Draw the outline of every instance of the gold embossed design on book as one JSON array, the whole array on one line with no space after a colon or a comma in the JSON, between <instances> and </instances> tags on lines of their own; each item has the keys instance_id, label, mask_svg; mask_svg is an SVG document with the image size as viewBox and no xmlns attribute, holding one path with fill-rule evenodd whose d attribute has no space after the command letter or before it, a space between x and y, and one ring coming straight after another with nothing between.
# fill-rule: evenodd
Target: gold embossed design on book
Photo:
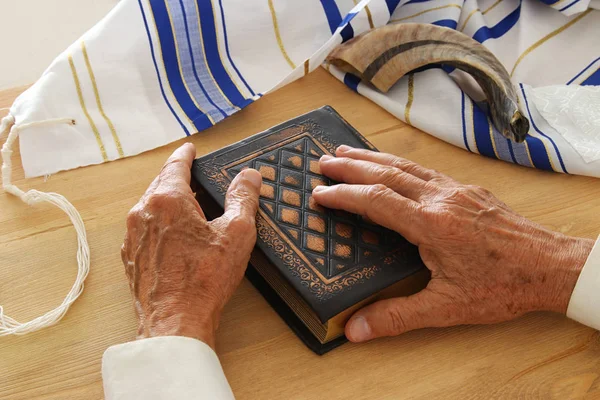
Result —
<instances>
[{"instance_id":1,"label":"gold embossed design on book","mask_svg":"<svg viewBox=\"0 0 600 400\"><path fill-rule=\"evenodd\" d=\"M220 192L225 193L230 181L244 168L251 167L261 172L263 179L257 223L259 237L308 288L322 301L374 276L384 257L392 258L403 255L396 253L400 236L388 230L365 222L358 216L339 211L327 211L314 202L310 193L316 185L332 183L329 179L319 173L318 162L321 155L334 153L337 144L326 136L315 122L310 121L285 129L292 132L287 139L244 157L219 168L206 162L204 173Z\"/></svg>"}]
</instances>

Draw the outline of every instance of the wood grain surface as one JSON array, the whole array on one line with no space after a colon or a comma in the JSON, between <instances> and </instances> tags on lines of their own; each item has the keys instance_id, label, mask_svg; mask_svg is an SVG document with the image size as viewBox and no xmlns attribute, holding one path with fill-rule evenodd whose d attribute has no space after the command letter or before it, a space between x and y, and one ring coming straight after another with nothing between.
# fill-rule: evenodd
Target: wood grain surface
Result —
<instances>
[{"instance_id":1,"label":"wood grain surface","mask_svg":"<svg viewBox=\"0 0 600 400\"><path fill-rule=\"evenodd\" d=\"M561 399L600 398L600 345L598 332L555 314L535 313L505 324L421 330L360 345L347 344L324 356L316 356L301 343L246 280L226 308L218 335L217 351L237 399ZM14 181L19 187L62 193L80 210L86 225L91 249L91 270L83 294L58 325L26 336L0 338L0 399L103 399L100 368L103 351L109 346L135 339L136 324L119 252L127 213L181 141L131 158L55 174L46 181L42 177L25 180L17 151L14 157ZM483 185L520 213L552 229L571 235L595 238L600 230L600 180L552 173L522 167L468 153L406 125L382 109L353 92L322 69L262 99L209 130L186 139L196 145L199 156L328 103L381 150L397 154L443 172L465 183ZM65 214L49 205L30 207L0 190L0 302L7 314L24 322L58 305L76 277L76 235ZM23 88L0 92L0 108L9 106Z\"/></svg>"}]
</instances>

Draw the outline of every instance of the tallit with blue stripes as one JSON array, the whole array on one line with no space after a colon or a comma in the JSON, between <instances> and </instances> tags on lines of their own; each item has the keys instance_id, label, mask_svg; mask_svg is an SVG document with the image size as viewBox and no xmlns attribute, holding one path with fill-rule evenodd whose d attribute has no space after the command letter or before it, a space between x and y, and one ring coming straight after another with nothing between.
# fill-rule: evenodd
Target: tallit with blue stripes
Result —
<instances>
[{"instance_id":1,"label":"tallit with blue stripes","mask_svg":"<svg viewBox=\"0 0 600 400\"><path fill-rule=\"evenodd\" d=\"M9 112L18 125L26 127L20 130L21 159L27 176L38 176L138 154L206 129L276 89L323 66L355 92L370 99L400 119L447 142L471 152L543 170L600 177L600 0L186 0L122 0L106 17L58 57L35 84L17 99ZM431 66L403 78L385 95L355 77L323 64L326 56L335 46L367 30L388 24L404 22L430 23L456 29L486 45L506 67L519 93L519 100L532 126L525 142L517 145L497 133L481 105L482 93L469 75L444 66ZM75 124L26 125L34 121L73 119Z\"/></svg>"}]
</instances>

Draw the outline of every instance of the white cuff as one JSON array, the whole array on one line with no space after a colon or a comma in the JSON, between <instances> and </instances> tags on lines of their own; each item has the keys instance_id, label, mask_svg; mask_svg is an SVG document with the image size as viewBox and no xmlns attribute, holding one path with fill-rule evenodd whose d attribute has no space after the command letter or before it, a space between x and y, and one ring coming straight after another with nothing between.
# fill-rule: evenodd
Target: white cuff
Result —
<instances>
[{"instance_id":1,"label":"white cuff","mask_svg":"<svg viewBox=\"0 0 600 400\"><path fill-rule=\"evenodd\" d=\"M202 399L234 399L233 395L216 354L208 345L198 340L185 337L167 336L140 340L110 347L104 354L102 364L102 373L106 400L122 400L139 399L152 400L175 399L181 400Z\"/></svg>"},{"instance_id":2,"label":"white cuff","mask_svg":"<svg viewBox=\"0 0 600 400\"><path fill-rule=\"evenodd\" d=\"M568 317L593 328L600 330L600 236L594 246L581 272L571 297L567 311Z\"/></svg>"}]
</instances>

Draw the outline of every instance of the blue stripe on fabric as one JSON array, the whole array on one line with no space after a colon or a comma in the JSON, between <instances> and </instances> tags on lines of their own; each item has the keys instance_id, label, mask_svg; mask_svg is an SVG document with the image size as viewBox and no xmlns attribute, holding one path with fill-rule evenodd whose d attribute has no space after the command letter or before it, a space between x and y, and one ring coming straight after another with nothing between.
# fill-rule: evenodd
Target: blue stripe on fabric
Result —
<instances>
[{"instance_id":1,"label":"blue stripe on fabric","mask_svg":"<svg viewBox=\"0 0 600 400\"><path fill-rule=\"evenodd\" d=\"M566 10L572 6L580 1L581 0L576 0L574 1L570 4L566 6L561 9L558 10L561 12L562 12Z\"/></svg>"},{"instance_id":2,"label":"blue stripe on fabric","mask_svg":"<svg viewBox=\"0 0 600 400\"><path fill-rule=\"evenodd\" d=\"M508 32L518 21L520 17L521 1L518 7L506 17L502 20L492 27L484 26L477 30L473 36L473 40L474 39L481 43L489 39L493 39L498 38L502 36ZM456 68L449 66L444 66L443 69L449 74L453 72ZM456 30L456 25L452 28Z\"/></svg>"},{"instance_id":3,"label":"blue stripe on fabric","mask_svg":"<svg viewBox=\"0 0 600 400\"><path fill-rule=\"evenodd\" d=\"M222 108L217 105L213 98L209 95L197 73L196 62L192 45L187 17L182 0L178 0L179 5L174 4L176 0L167 0L171 10L173 21L177 47L179 51L181 70L184 80L190 89L192 95L204 112L206 112L217 122L228 116ZM183 21L183 30L179 29ZM185 39L182 35L185 34Z\"/></svg>"},{"instance_id":4,"label":"blue stripe on fabric","mask_svg":"<svg viewBox=\"0 0 600 400\"><path fill-rule=\"evenodd\" d=\"M223 30L223 34L226 53L229 61L231 65L234 69L241 80L252 95L252 96L256 96L256 93L252 89L238 69L232 59L229 49L225 19L224 14L224 8L223 10L222 0L219 0L219 4L221 12L221 18Z\"/></svg>"},{"instance_id":5,"label":"blue stripe on fabric","mask_svg":"<svg viewBox=\"0 0 600 400\"><path fill-rule=\"evenodd\" d=\"M342 38L342 43L343 43L354 37L354 32L352 27L349 22L340 32L340 34Z\"/></svg>"},{"instance_id":6,"label":"blue stripe on fabric","mask_svg":"<svg viewBox=\"0 0 600 400\"><path fill-rule=\"evenodd\" d=\"M597 62L600 61L600 57L593 61L587 66L579 73L573 78L569 81L568 80L567 85L569 85L572 83L584 73Z\"/></svg>"},{"instance_id":7,"label":"blue stripe on fabric","mask_svg":"<svg viewBox=\"0 0 600 400\"><path fill-rule=\"evenodd\" d=\"M348 87L354 91L358 93L358 85L361 81L361 79L354 75L349 73L346 73L344 77L344 84Z\"/></svg>"},{"instance_id":8,"label":"blue stripe on fabric","mask_svg":"<svg viewBox=\"0 0 600 400\"><path fill-rule=\"evenodd\" d=\"M456 29L457 25L457 23L455 20L449 19L442 19L444 20L439 20L432 23L434 25L451 28L452 29Z\"/></svg>"},{"instance_id":9,"label":"blue stripe on fabric","mask_svg":"<svg viewBox=\"0 0 600 400\"><path fill-rule=\"evenodd\" d=\"M465 95L463 91L461 89L461 108L462 122L462 126L463 138L466 149L470 152L471 152L467 137L466 123L465 112Z\"/></svg>"},{"instance_id":10,"label":"blue stripe on fabric","mask_svg":"<svg viewBox=\"0 0 600 400\"><path fill-rule=\"evenodd\" d=\"M394 12L401 0L386 0L387 8L388 6L389 15L391 16ZM425 0L412 0L418 2L423 1ZM410 3L410 1L407 3L406 4Z\"/></svg>"},{"instance_id":11,"label":"blue stripe on fabric","mask_svg":"<svg viewBox=\"0 0 600 400\"><path fill-rule=\"evenodd\" d=\"M192 122L198 131L203 130L213 125L208 116L198 109L189 95L183 81L179 71L179 65L175 46L173 33L168 14L165 2L161 1L150 1L150 6L155 20L157 31L161 45L164 66L170 86L175 97L184 112Z\"/></svg>"},{"instance_id":12,"label":"blue stripe on fabric","mask_svg":"<svg viewBox=\"0 0 600 400\"><path fill-rule=\"evenodd\" d=\"M349 22L353 19L356 13L349 13L343 20L340 12L335 0L320 0L322 5L332 34L337 30L337 28L346 24L346 26L339 32L342 38L342 42L345 42L353 37L354 37L354 32L352 27Z\"/></svg>"},{"instance_id":13,"label":"blue stripe on fabric","mask_svg":"<svg viewBox=\"0 0 600 400\"><path fill-rule=\"evenodd\" d=\"M496 39L501 37L509 31L518 21L520 17L521 7L521 2L520 0L518 7L496 25L490 28L491 27L484 26L477 30L473 37L476 40L481 43L489 39Z\"/></svg>"},{"instance_id":14,"label":"blue stripe on fabric","mask_svg":"<svg viewBox=\"0 0 600 400\"><path fill-rule=\"evenodd\" d=\"M519 85L521 89L523 97L524 98L529 117L529 119L535 130L541 135L548 139L552 144L558 157L561 167L564 173L568 173L566 169L561 155L555 142L538 128L533 119L531 114L528 102L524 89L523 84L520 83Z\"/></svg>"},{"instance_id":15,"label":"blue stripe on fabric","mask_svg":"<svg viewBox=\"0 0 600 400\"><path fill-rule=\"evenodd\" d=\"M186 134L186 136L190 136L190 133L186 127L182 122L176 113L168 100L164 90L162 81L157 63L152 40L148 24L144 10L141 0L138 0L138 2L143 19L146 32L149 41L149 45L153 62L158 80L161 93L163 98L169 109Z\"/></svg>"},{"instance_id":16,"label":"blue stripe on fabric","mask_svg":"<svg viewBox=\"0 0 600 400\"><path fill-rule=\"evenodd\" d=\"M562 0L539 0L542 2L547 5L552 5Z\"/></svg>"},{"instance_id":17,"label":"blue stripe on fabric","mask_svg":"<svg viewBox=\"0 0 600 400\"><path fill-rule=\"evenodd\" d=\"M333 34L340 25L342 21L342 17L338 7L335 0L320 0L326 16L330 29Z\"/></svg>"},{"instance_id":18,"label":"blue stripe on fabric","mask_svg":"<svg viewBox=\"0 0 600 400\"><path fill-rule=\"evenodd\" d=\"M347 14L341 22L340 25L342 26L350 22L358 13L356 12L351 12Z\"/></svg>"},{"instance_id":19,"label":"blue stripe on fabric","mask_svg":"<svg viewBox=\"0 0 600 400\"><path fill-rule=\"evenodd\" d=\"M218 39L216 33L216 23L214 16L212 0L198 0L197 5L200 16L201 32L203 38L206 57L209 67L217 83L230 102L241 108L251 104L252 100L245 98L239 91L229 75L219 55Z\"/></svg>"},{"instance_id":20,"label":"blue stripe on fabric","mask_svg":"<svg viewBox=\"0 0 600 400\"><path fill-rule=\"evenodd\" d=\"M490 130L489 121L485 112L475 103L473 106L473 126L476 144L479 151L482 155L493 158L497 158L495 154L492 139L489 134Z\"/></svg>"},{"instance_id":21,"label":"blue stripe on fabric","mask_svg":"<svg viewBox=\"0 0 600 400\"><path fill-rule=\"evenodd\" d=\"M531 136L527 136L525 140L526 140L528 146L532 161L535 167L536 168L545 170L549 171L553 171L552 165L550 161L549 156L543 143L537 138Z\"/></svg>"},{"instance_id":22,"label":"blue stripe on fabric","mask_svg":"<svg viewBox=\"0 0 600 400\"><path fill-rule=\"evenodd\" d=\"M582 82L581 85L600 85L600 68Z\"/></svg>"},{"instance_id":23,"label":"blue stripe on fabric","mask_svg":"<svg viewBox=\"0 0 600 400\"><path fill-rule=\"evenodd\" d=\"M409 1L403 4L403 6L409 4L419 3L431 1L429 0L409 0ZM389 0L385 0L388 1L389 4L390 0ZM400 2L399 0L398 3Z\"/></svg>"}]
</instances>

